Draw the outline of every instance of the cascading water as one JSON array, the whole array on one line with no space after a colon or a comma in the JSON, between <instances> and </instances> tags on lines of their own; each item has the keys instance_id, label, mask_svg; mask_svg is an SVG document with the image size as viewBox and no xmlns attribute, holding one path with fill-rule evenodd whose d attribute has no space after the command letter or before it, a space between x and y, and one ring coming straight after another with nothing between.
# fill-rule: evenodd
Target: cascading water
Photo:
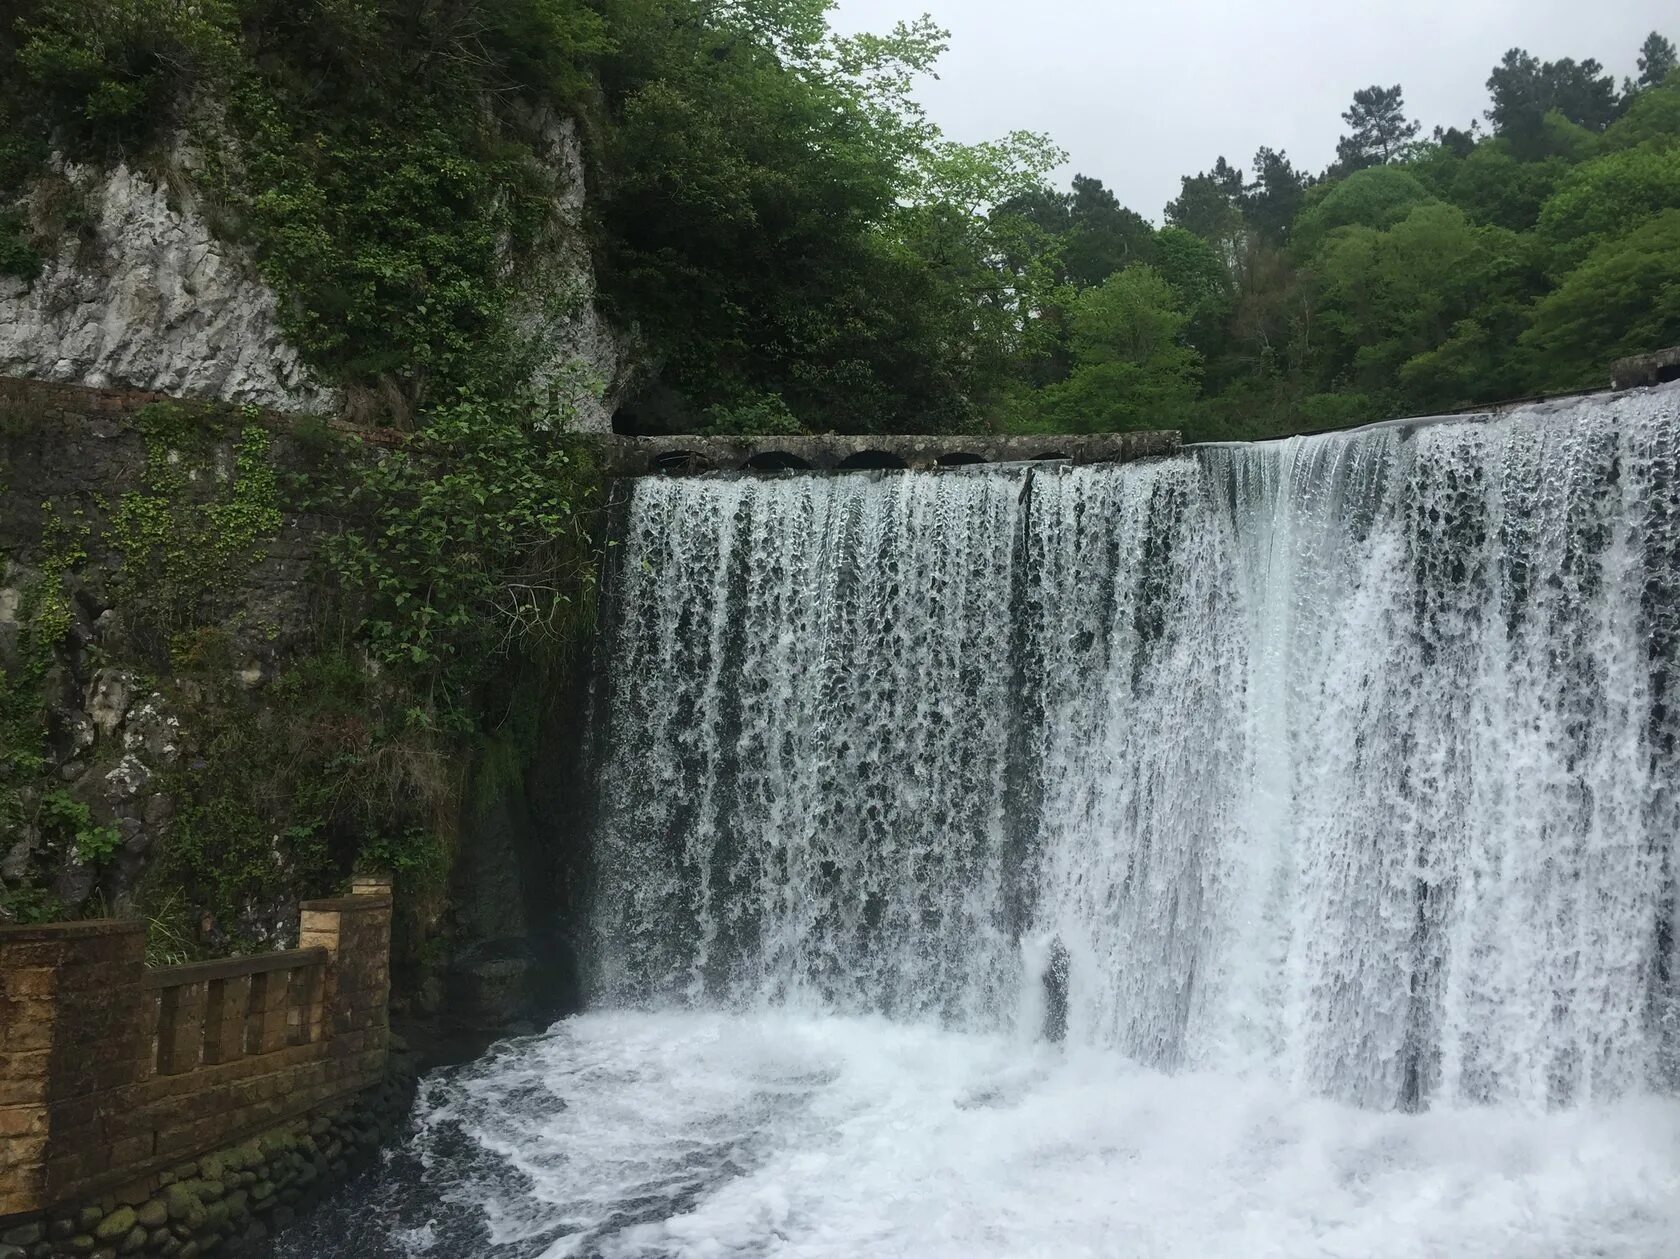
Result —
<instances>
[{"instance_id":1,"label":"cascading water","mask_svg":"<svg viewBox=\"0 0 1680 1259\"><path fill-rule=\"evenodd\" d=\"M1494 421L1409 424L1262 445L1206 447L1139 465L636 482L625 512L606 628L590 967L600 1009L431 1085L416 1152L450 1209L404 1216L394 1251L533 1255L1672 1255L1680 1217L1680 968L1675 891L1680 820L1680 388L1530 407ZM1068 957L1066 1045L1043 1044L1043 973L1053 941Z\"/></svg>"},{"instance_id":2,"label":"cascading water","mask_svg":"<svg viewBox=\"0 0 1680 1259\"><path fill-rule=\"evenodd\" d=\"M1665 689L1680 657L1675 463L1680 450L1667 395L1542 410L1493 424L1442 423L1200 451L1139 466L993 470L947 475L638 482L630 508L612 637L595 939L604 997L935 1016L969 1030L1010 1030L1037 980L1019 944L1059 937L1071 952L1070 1035L1156 1065L1242 1070L1271 1065L1302 1087L1370 1106L1507 1099L1537 1105L1618 1094L1649 1081L1672 1045L1674 717Z\"/></svg>"}]
</instances>

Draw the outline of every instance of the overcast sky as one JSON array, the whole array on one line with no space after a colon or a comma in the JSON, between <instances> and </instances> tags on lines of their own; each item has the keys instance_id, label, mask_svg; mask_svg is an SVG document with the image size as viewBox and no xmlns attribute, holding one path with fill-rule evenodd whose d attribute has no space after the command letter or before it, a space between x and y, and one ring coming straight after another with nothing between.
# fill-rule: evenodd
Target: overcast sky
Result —
<instances>
[{"instance_id":1,"label":"overcast sky","mask_svg":"<svg viewBox=\"0 0 1680 1259\"><path fill-rule=\"evenodd\" d=\"M1317 172L1330 162L1353 91L1374 83L1403 85L1409 112L1429 130L1437 123L1464 125L1485 110L1487 73L1509 47L1522 46L1542 59L1597 57L1618 78L1635 73L1638 46L1653 28L1680 42L1680 3L1659 0L840 0L835 24L845 30L883 30L926 11L952 32L952 48L919 95L934 120L953 138L974 142L1020 128L1048 132L1070 156L1063 183L1076 172L1098 176L1135 210L1159 222L1163 204L1177 194L1179 176L1208 168L1221 153L1244 169L1262 144L1285 150L1297 165Z\"/></svg>"}]
</instances>

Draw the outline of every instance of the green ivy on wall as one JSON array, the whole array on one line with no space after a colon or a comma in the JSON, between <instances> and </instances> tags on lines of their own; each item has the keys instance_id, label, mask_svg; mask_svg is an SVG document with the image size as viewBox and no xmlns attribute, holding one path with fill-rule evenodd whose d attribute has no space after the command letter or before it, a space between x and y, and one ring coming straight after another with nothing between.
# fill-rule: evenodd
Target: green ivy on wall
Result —
<instances>
[{"instance_id":1,"label":"green ivy on wall","mask_svg":"<svg viewBox=\"0 0 1680 1259\"><path fill-rule=\"evenodd\" d=\"M215 442L231 430L223 412L171 403L153 403L136 417L148 447L141 487L124 493L111 518L110 540L122 558L114 589L129 631L143 649L158 655L182 648L184 634L202 622L213 596L260 556L264 544L278 533L281 523L277 476L270 460L270 436L249 414L236 442L231 469L216 467L221 448Z\"/></svg>"}]
</instances>

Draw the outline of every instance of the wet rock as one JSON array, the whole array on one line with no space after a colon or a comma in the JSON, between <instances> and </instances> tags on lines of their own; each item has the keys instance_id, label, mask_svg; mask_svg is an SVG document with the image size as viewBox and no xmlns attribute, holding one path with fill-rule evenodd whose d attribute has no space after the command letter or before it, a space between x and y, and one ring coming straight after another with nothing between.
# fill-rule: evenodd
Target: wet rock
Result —
<instances>
[{"instance_id":1,"label":"wet rock","mask_svg":"<svg viewBox=\"0 0 1680 1259\"><path fill-rule=\"evenodd\" d=\"M168 764L178 755L180 730L178 719L164 711L162 695L154 694L128 712L124 720L123 745L126 751L144 754L147 761L156 764Z\"/></svg>"},{"instance_id":2,"label":"wet rock","mask_svg":"<svg viewBox=\"0 0 1680 1259\"><path fill-rule=\"evenodd\" d=\"M29 871L32 857L39 841L37 833L31 828L7 849L4 857L0 859L0 879L15 882L23 882Z\"/></svg>"},{"instance_id":3,"label":"wet rock","mask_svg":"<svg viewBox=\"0 0 1680 1259\"><path fill-rule=\"evenodd\" d=\"M188 1184L178 1181L165 1189L165 1200L170 1221L186 1226L191 1231L203 1226L205 1210L197 1197Z\"/></svg>"},{"instance_id":4,"label":"wet rock","mask_svg":"<svg viewBox=\"0 0 1680 1259\"><path fill-rule=\"evenodd\" d=\"M115 668L107 668L97 671L88 689L85 701L85 709L97 733L102 737L109 738L114 736L128 710L134 687L133 675L127 671Z\"/></svg>"},{"instance_id":5,"label":"wet rock","mask_svg":"<svg viewBox=\"0 0 1680 1259\"><path fill-rule=\"evenodd\" d=\"M125 1206L118 1208L105 1217L95 1228L94 1235L97 1240L103 1242L113 1242L126 1238L137 1222L136 1212L131 1208Z\"/></svg>"},{"instance_id":6,"label":"wet rock","mask_svg":"<svg viewBox=\"0 0 1680 1259\"><path fill-rule=\"evenodd\" d=\"M15 672L20 664L19 647L21 628L18 618L21 591L8 587L0 589L0 668L8 672Z\"/></svg>"},{"instance_id":7,"label":"wet rock","mask_svg":"<svg viewBox=\"0 0 1680 1259\"><path fill-rule=\"evenodd\" d=\"M104 775L104 797L108 803L114 805L134 800L151 779L151 771L133 752L125 755L118 764Z\"/></svg>"},{"instance_id":8,"label":"wet rock","mask_svg":"<svg viewBox=\"0 0 1680 1259\"><path fill-rule=\"evenodd\" d=\"M1066 1038L1068 1006L1068 987L1071 955L1058 937L1052 943L1043 980L1045 991L1045 1005L1044 1038L1051 1043L1060 1043Z\"/></svg>"},{"instance_id":9,"label":"wet rock","mask_svg":"<svg viewBox=\"0 0 1680 1259\"><path fill-rule=\"evenodd\" d=\"M90 894L98 876L92 866L82 861L73 851L67 857L54 878L52 885L53 894L63 903L70 906L80 905Z\"/></svg>"},{"instance_id":10,"label":"wet rock","mask_svg":"<svg viewBox=\"0 0 1680 1259\"><path fill-rule=\"evenodd\" d=\"M146 826L150 828L160 827L168 823L175 815L175 799L166 793L159 793L147 798L143 806L142 817Z\"/></svg>"},{"instance_id":11,"label":"wet rock","mask_svg":"<svg viewBox=\"0 0 1680 1259\"><path fill-rule=\"evenodd\" d=\"M532 1002L536 961L526 940L522 938L502 938L475 945L460 955L449 968L445 980L446 1001L452 1018L464 1026L475 1028L505 1028L528 1012Z\"/></svg>"}]
</instances>

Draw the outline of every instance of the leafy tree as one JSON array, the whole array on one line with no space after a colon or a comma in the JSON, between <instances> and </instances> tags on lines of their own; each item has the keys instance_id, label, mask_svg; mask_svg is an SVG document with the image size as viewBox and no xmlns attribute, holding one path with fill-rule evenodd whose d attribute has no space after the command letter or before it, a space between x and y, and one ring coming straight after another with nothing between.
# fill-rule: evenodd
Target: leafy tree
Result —
<instances>
[{"instance_id":1,"label":"leafy tree","mask_svg":"<svg viewBox=\"0 0 1680 1259\"><path fill-rule=\"evenodd\" d=\"M1066 376L1028 374L1017 379L1039 388L1014 408L1037 424L1076 428L1144 424L1176 410L1195 437L1256 436L1476 404L1601 381L1610 358L1680 340L1672 321L1677 283L1671 217L1680 212L1680 82L1665 68L1666 44L1649 40L1644 62L1670 77L1618 98L1609 76L1594 60L1541 62L1514 49L1490 78L1492 131L1440 128L1422 145L1397 88L1370 88L1356 98L1339 164L1319 182L1303 180L1283 155L1262 148L1247 183L1225 162L1185 179L1149 254L1150 274L1167 285L1172 301L1152 298L1136 266L1083 295L1066 293L1056 313ZM1172 329L1158 353L1143 353L1113 328ZM1065 225L1071 193L1046 200ZM1202 395L1188 403L1185 381L1198 379Z\"/></svg>"},{"instance_id":2,"label":"leafy tree","mask_svg":"<svg viewBox=\"0 0 1680 1259\"><path fill-rule=\"evenodd\" d=\"M1532 229L1541 207L1570 169L1566 160L1555 158L1538 162L1522 162L1513 157L1502 141L1478 145L1464 160L1454 163L1441 193L1443 198L1462 208L1475 222L1502 226L1516 230Z\"/></svg>"},{"instance_id":3,"label":"leafy tree","mask_svg":"<svg viewBox=\"0 0 1680 1259\"><path fill-rule=\"evenodd\" d=\"M1366 390L1392 388L1396 372L1409 358L1438 344L1472 307L1487 254L1478 232L1459 209L1436 202L1416 206L1391 228L1349 227L1328 240L1315 260L1331 375L1346 371Z\"/></svg>"},{"instance_id":4,"label":"leafy tree","mask_svg":"<svg viewBox=\"0 0 1680 1259\"><path fill-rule=\"evenodd\" d=\"M1082 288L1097 285L1128 265L1151 260L1154 243L1154 228L1140 215L1122 205L1100 180L1077 174L1073 180L1067 237L1063 252L1066 280Z\"/></svg>"},{"instance_id":5,"label":"leafy tree","mask_svg":"<svg viewBox=\"0 0 1680 1259\"><path fill-rule=\"evenodd\" d=\"M1597 244L1624 234L1666 210L1680 209L1680 165L1671 152L1652 146L1643 146L1589 161L1571 171L1541 211L1538 231L1551 248L1551 265L1554 270L1572 268Z\"/></svg>"},{"instance_id":6,"label":"leafy tree","mask_svg":"<svg viewBox=\"0 0 1680 1259\"><path fill-rule=\"evenodd\" d=\"M1680 80L1660 87L1647 89L1633 97L1625 114L1604 133L1603 145L1606 150L1613 151L1647 144L1670 149L1680 142Z\"/></svg>"},{"instance_id":7,"label":"leafy tree","mask_svg":"<svg viewBox=\"0 0 1680 1259\"><path fill-rule=\"evenodd\" d=\"M1150 266L1132 266L1079 296L1073 308L1073 348L1077 367L1067 381L1051 386L1040 394L1041 418L1062 429L1074 431L1114 431L1179 426L1195 399L1199 374L1199 356L1180 341L1187 321L1171 285Z\"/></svg>"},{"instance_id":8,"label":"leafy tree","mask_svg":"<svg viewBox=\"0 0 1680 1259\"><path fill-rule=\"evenodd\" d=\"M1477 142L1476 133L1479 125L1474 122L1468 130L1455 127L1444 127L1437 124L1432 133L1432 142L1450 154L1459 158L1466 158L1474 151Z\"/></svg>"},{"instance_id":9,"label":"leafy tree","mask_svg":"<svg viewBox=\"0 0 1680 1259\"><path fill-rule=\"evenodd\" d=\"M1537 374L1547 387L1563 389L1602 383L1604 364L1618 357L1680 342L1680 210L1671 209L1649 219L1623 236L1601 241L1561 283L1534 306L1532 326L1522 335L1522 348L1532 353Z\"/></svg>"},{"instance_id":10,"label":"leafy tree","mask_svg":"<svg viewBox=\"0 0 1680 1259\"><path fill-rule=\"evenodd\" d=\"M1349 173L1393 161L1415 140L1420 131L1420 124L1406 116L1402 88L1399 84L1386 88L1376 85L1356 91L1351 106L1341 117L1353 131L1338 142L1337 166L1340 171Z\"/></svg>"},{"instance_id":11,"label":"leafy tree","mask_svg":"<svg viewBox=\"0 0 1680 1259\"><path fill-rule=\"evenodd\" d=\"M1156 270L1173 292L1175 308L1185 316L1185 325L1181 335L1192 345L1204 351L1214 350L1223 338L1223 325L1230 312L1232 298L1230 273L1224 260L1210 244L1185 229L1169 226L1160 231L1154 250Z\"/></svg>"},{"instance_id":12,"label":"leafy tree","mask_svg":"<svg viewBox=\"0 0 1680 1259\"><path fill-rule=\"evenodd\" d=\"M1297 244L1313 249L1329 232L1345 226L1360 226L1378 229L1385 228L1405 217L1415 206L1433 199L1429 191L1416 176L1399 166L1379 166L1360 171L1329 187L1325 194L1301 213L1294 227L1294 238Z\"/></svg>"}]
</instances>

